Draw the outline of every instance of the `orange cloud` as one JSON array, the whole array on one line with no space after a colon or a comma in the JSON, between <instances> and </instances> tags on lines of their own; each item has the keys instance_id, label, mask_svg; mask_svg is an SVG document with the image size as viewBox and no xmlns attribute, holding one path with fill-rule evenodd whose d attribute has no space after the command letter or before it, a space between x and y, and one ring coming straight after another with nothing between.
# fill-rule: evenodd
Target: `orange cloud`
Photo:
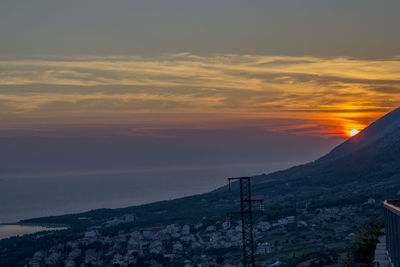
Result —
<instances>
[{"instance_id":1,"label":"orange cloud","mask_svg":"<svg viewBox=\"0 0 400 267\"><path fill-rule=\"evenodd\" d=\"M144 128L193 127L213 128L224 127L262 127L269 131L280 131L300 134L330 136L334 135L347 136L351 129L362 129L372 121L400 104L400 58L389 60L360 60L348 58L287 57L247 55L223 55L201 56L183 53L154 58L112 56L108 57L59 57L0 61L0 118L3 129L17 129L24 130L41 127L52 127L86 125L133 125Z\"/></svg>"}]
</instances>

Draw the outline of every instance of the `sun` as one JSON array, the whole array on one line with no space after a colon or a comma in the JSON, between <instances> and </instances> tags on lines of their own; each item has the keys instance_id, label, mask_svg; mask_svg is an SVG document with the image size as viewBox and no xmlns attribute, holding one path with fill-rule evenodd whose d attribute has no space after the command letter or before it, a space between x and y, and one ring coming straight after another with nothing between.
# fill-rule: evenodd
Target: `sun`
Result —
<instances>
[{"instance_id":1,"label":"sun","mask_svg":"<svg viewBox=\"0 0 400 267\"><path fill-rule=\"evenodd\" d=\"M354 136L358 134L359 132L360 131L356 129L352 129L350 132L350 136Z\"/></svg>"}]
</instances>

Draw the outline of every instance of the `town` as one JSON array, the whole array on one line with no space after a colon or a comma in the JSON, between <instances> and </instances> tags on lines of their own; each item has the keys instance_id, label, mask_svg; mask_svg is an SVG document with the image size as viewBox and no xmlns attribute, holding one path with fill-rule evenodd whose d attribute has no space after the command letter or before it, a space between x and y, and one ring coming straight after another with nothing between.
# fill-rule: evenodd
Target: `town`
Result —
<instances>
[{"instance_id":1,"label":"town","mask_svg":"<svg viewBox=\"0 0 400 267\"><path fill-rule=\"evenodd\" d=\"M122 225L135 223L135 214L127 214L109 219L100 225L91 227L77 239L58 244L47 250L36 251L32 257L26 260L27 266L122 266L183 266L187 267L198 266L222 266L226 267L243 266L241 262L242 230L240 219L231 223L221 220L211 222L206 219L193 225L187 224L174 224L157 227L137 229L133 228L129 229L118 230ZM289 216L272 221L267 221L261 218L254 223L255 250L258 266L288 266L295 260L299 261L305 253L317 252L322 253L332 247L341 247L345 250L353 238L355 230L352 226L356 219L355 214L360 213L362 209L374 208L378 205L375 200L371 198L361 206L348 205L346 206L311 210L299 210L295 216ZM341 250L334 253L330 250L330 256L324 263L334 263L339 261ZM340 220L340 228L332 224ZM41 238L41 234L37 234L35 238Z\"/></svg>"}]
</instances>

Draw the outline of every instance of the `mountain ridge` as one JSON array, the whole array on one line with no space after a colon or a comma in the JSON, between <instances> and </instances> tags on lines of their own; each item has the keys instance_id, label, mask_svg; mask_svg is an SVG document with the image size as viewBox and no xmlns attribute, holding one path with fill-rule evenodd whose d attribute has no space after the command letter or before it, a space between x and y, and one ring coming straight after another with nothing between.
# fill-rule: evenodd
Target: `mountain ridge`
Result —
<instances>
[{"instance_id":1,"label":"mountain ridge","mask_svg":"<svg viewBox=\"0 0 400 267\"><path fill-rule=\"evenodd\" d=\"M400 108L397 108L392 111L386 114L372 123L358 134L354 137L350 138L341 144L336 147L326 155L318 159L317 162L330 161L342 157L358 150L378 140L391 132L398 130L400 127Z\"/></svg>"},{"instance_id":2,"label":"mountain ridge","mask_svg":"<svg viewBox=\"0 0 400 267\"><path fill-rule=\"evenodd\" d=\"M333 157L327 160L322 158L312 162L269 174L253 176L253 195L265 200L267 211L277 217L286 214L284 207L288 209L293 205L305 205L311 201L315 207L321 207L343 203L349 204L362 202L372 196L379 199L384 198L395 197L400 188L398 181L400 170L400 162L397 158L400 153L400 132L392 129L397 129L400 109L395 109L393 114L389 113L383 117L383 122L377 119L361 136L368 136L368 132L372 132L383 126L387 130L384 135L373 135L372 141L364 142L358 149L350 150L341 157ZM238 206L236 195L228 193L227 187L224 186L210 192L178 199L158 202L143 205L111 210L104 210L96 216L96 210L84 213L40 218L22 221L32 223L38 222L53 223L65 223L65 219L71 224L80 223L77 217L94 215L96 221L101 220L105 217L128 212L139 214L143 219L143 223L156 224L161 221L168 222L190 220L206 216L223 216L227 210L235 210ZM158 211L163 211L163 215L157 215ZM233 191L237 190L237 186L233 186ZM359 140L358 136L352 139Z\"/></svg>"},{"instance_id":3,"label":"mountain ridge","mask_svg":"<svg viewBox=\"0 0 400 267\"><path fill-rule=\"evenodd\" d=\"M368 225L375 225L376 229L381 229L383 223L382 200L400 198L400 133L397 126L397 120L377 120L372 128L378 129L383 126L388 129L384 135L375 135L355 149L327 160L318 160L266 175L252 176L252 198L263 199L265 210L253 215L254 225L265 223L278 226L269 231L261 233L265 241L281 242L279 255L270 254L272 258L286 261L287 266L296 266L300 263L307 263L311 260L320 263L312 266L328 266L320 257L332 260L338 264L340 255L349 255L356 245L358 233ZM226 212L240 210L239 192L238 183L233 183L231 192L224 186L210 192L177 199L118 209L99 209L76 214L37 218L21 221L26 224L60 224L70 226L69 230L55 239L53 235L49 235L46 240L57 244L68 238L76 239L89 229L101 229L102 235L115 236L124 231L128 232L166 227L171 224L187 224L193 226L200 224L205 227L219 225L224 222ZM102 227L109 222L127 215L134 216L134 222L111 227ZM292 224L279 225L289 218L296 218ZM18 249L8 245L15 254L14 261L18 260ZM37 245L33 240L30 250L35 251ZM235 218L235 224L240 220ZM360 266L351 264L347 266ZM261 236L259 231L256 236Z\"/></svg>"}]
</instances>

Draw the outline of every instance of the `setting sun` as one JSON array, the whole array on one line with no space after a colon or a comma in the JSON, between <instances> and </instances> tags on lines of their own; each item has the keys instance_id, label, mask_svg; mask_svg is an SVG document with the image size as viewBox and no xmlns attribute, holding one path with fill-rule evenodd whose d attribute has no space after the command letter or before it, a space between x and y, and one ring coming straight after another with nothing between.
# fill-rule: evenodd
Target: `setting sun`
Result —
<instances>
[{"instance_id":1,"label":"setting sun","mask_svg":"<svg viewBox=\"0 0 400 267\"><path fill-rule=\"evenodd\" d=\"M354 136L358 134L360 132L356 129L352 129L350 132L350 136Z\"/></svg>"}]
</instances>

